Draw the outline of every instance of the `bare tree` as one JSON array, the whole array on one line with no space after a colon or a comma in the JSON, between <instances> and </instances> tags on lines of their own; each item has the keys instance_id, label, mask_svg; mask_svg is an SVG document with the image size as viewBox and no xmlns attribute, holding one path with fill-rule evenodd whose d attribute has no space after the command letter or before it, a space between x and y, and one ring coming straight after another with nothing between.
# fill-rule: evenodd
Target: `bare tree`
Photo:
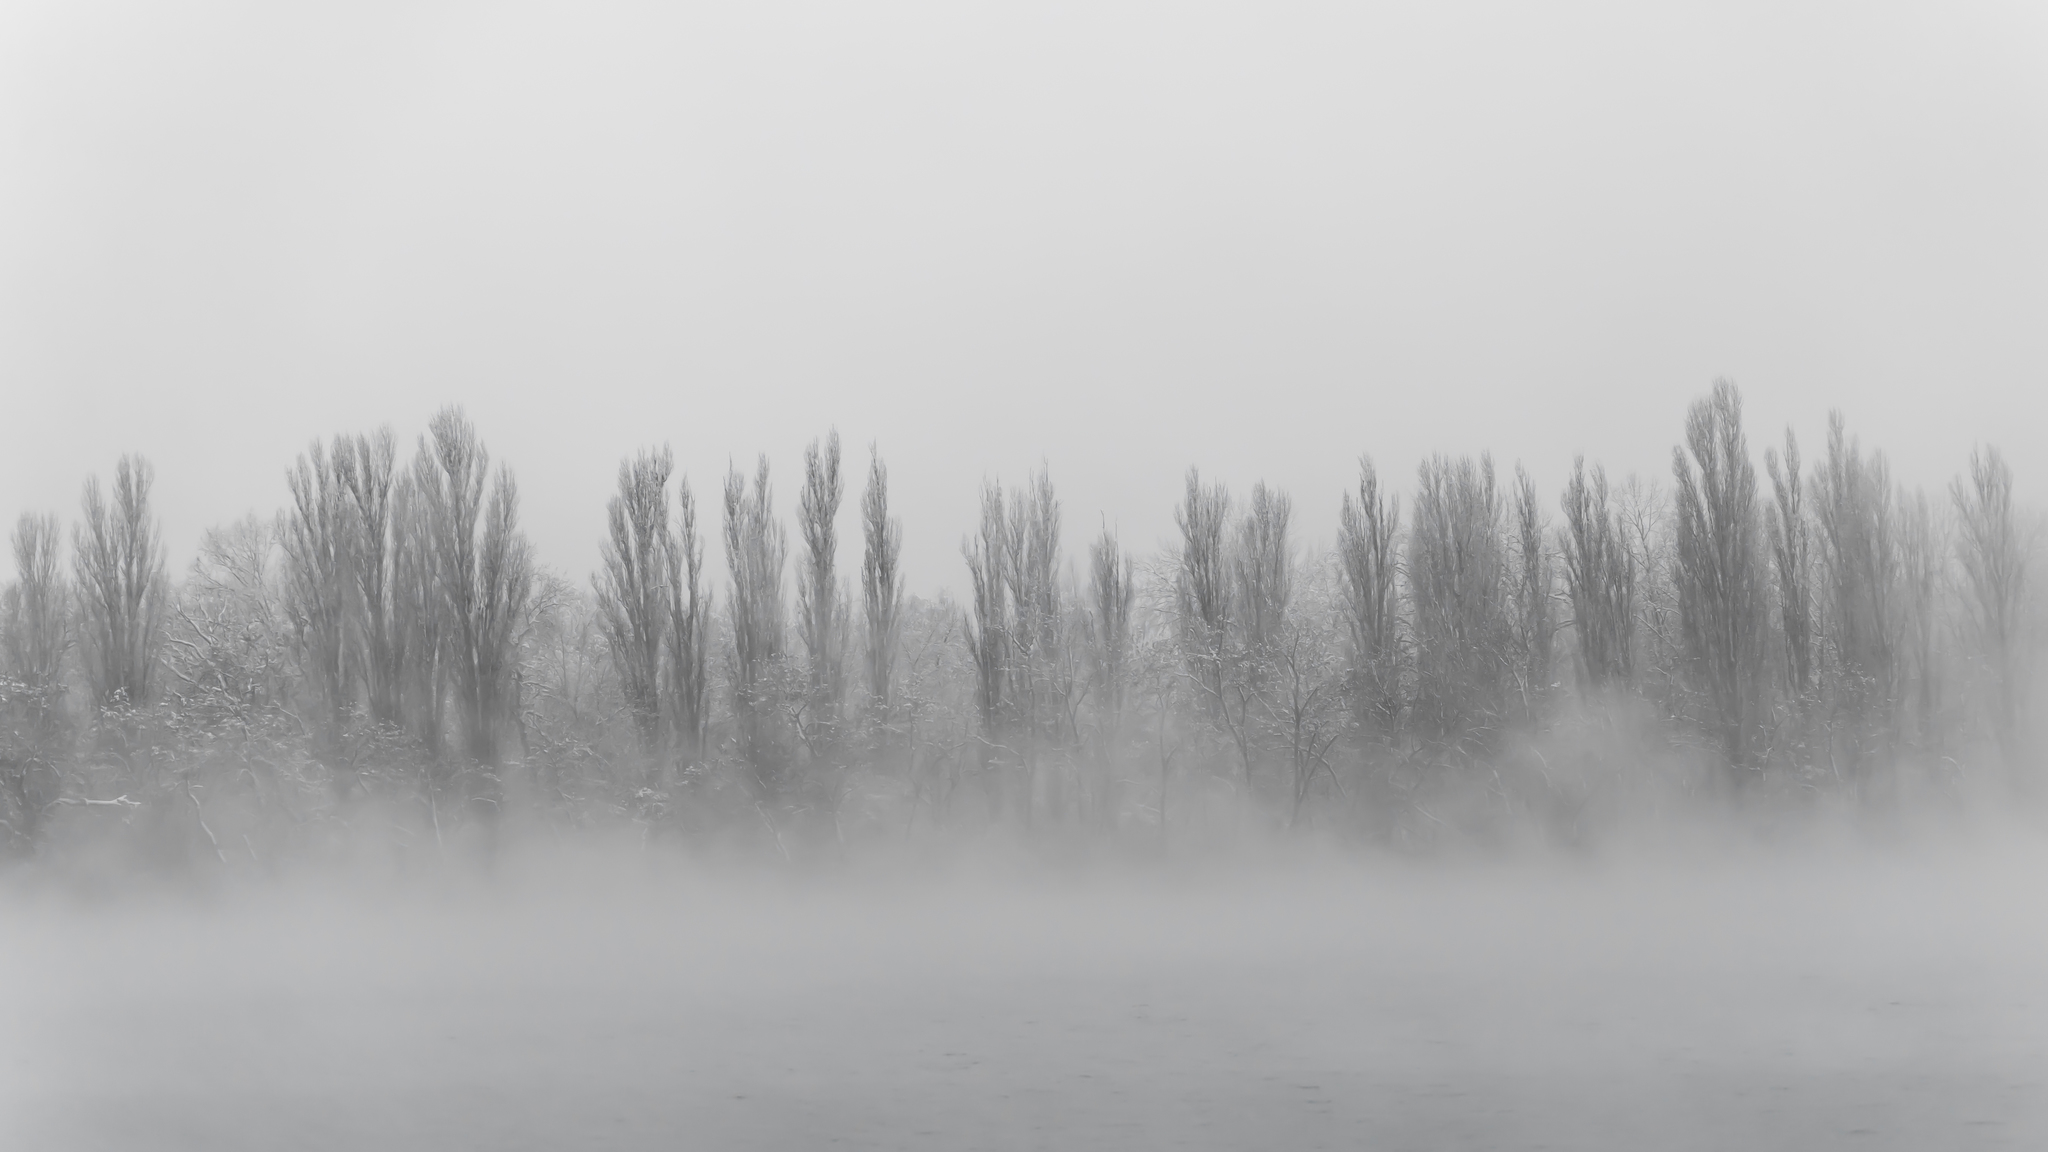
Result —
<instances>
[{"instance_id":1,"label":"bare tree","mask_svg":"<svg viewBox=\"0 0 2048 1152\"><path fill-rule=\"evenodd\" d=\"M1773 502L1767 514L1786 656L1787 691L1799 709L1806 710L1813 696L1813 652L1814 636L1809 527L1804 498L1804 483L1797 437L1788 426L1782 460L1774 449L1766 449L1766 468L1773 487Z\"/></svg>"},{"instance_id":2,"label":"bare tree","mask_svg":"<svg viewBox=\"0 0 2048 1152\"><path fill-rule=\"evenodd\" d=\"M353 455L350 443L337 437L332 456L316 440L286 474L292 502L278 518L275 534L284 554L285 609L292 626L293 646L307 693L315 756L332 770L341 763L343 735L353 698L354 677L351 638L355 599L353 503L338 462ZM337 787L346 787L348 777L336 774Z\"/></svg>"},{"instance_id":3,"label":"bare tree","mask_svg":"<svg viewBox=\"0 0 2048 1152\"><path fill-rule=\"evenodd\" d=\"M1263 717L1287 757L1291 783L1289 825L1301 826L1305 803L1319 774L1341 790L1328 755L1342 734L1344 679L1336 636L1328 625L1332 612L1288 613L1280 623L1271 647L1271 676L1260 692Z\"/></svg>"},{"instance_id":4,"label":"bare tree","mask_svg":"<svg viewBox=\"0 0 2048 1152\"><path fill-rule=\"evenodd\" d=\"M900 522L889 513L887 468L877 453L871 452L871 464L862 503L864 549L862 583L866 646L865 687L870 715L878 726L886 726L890 716L892 683L897 650L900 639L904 591L900 568L902 541Z\"/></svg>"},{"instance_id":5,"label":"bare tree","mask_svg":"<svg viewBox=\"0 0 2048 1152\"><path fill-rule=\"evenodd\" d=\"M739 751L763 800L776 798L786 781L789 754L779 733L785 633L782 581L787 547L786 530L773 518L769 466L765 455L759 460L751 496L744 478L736 468L729 471L724 490L724 524L728 566L733 587L729 605L733 642L731 677Z\"/></svg>"},{"instance_id":6,"label":"bare tree","mask_svg":"<svg viewBox=\"0 0 2048 1152\"><path fill-rule=\"evenodd\" d=\"M1899 575L1893 485L1882 453L1864 456L1859 444L1847 437L1840 412L1829 416L1827 454L1815 485L1822 557L1828 576L1828 650L1832 658L1831 694L1837 743L1847 751L1852 777L1860 779L1876 743L1889 744L1894 734L1897 709L1895 653L1899 641L1894 603Z\"/></svg>"},{"instance_id":7,"label":"bare tree","mask_svg":"<svg viewBox=\"0 0 2048 1152\"><path fill-rule=\"evenodd\" d=\"M1176 604L1180 640L1189 675L1193 678L1213 718L1224 706L1224 677L1230 616L1230 590L1225 538L1230 503L1227 490L1220 484L1204 485L1196 468L1187 473L1185 498L1175 514L1181 537Z\"/></svg>"},{"instance_id":8,"label":"bare tree","mask_svg":"<svg viewBox=\"0 0 2048 1152\"><path fill-rule=\"evenodd\" d=\"M458 660L458 689L465 682L473 658L475 686L473 697L465 691L462 698L474 700L469 726L471 759L494 768L503 764L498 735L507 720L516 721L519 714L518 663L520 632L531 622L530 602L535 574L530 545L518 526L518 491L510 471L501 465L495 476L479 542L472 658Z\"/></svg>"},{"instance_id":9,"label":"bare tree","mask_svg":"<svg viewBox=\"0 0 2048 1152\"><path fill-rule=\"evenodd\" d=\"M665 646L670 628L668 579L671 554L675 546L669 519L668 481L674 465L671 453L665 448L645 451L620 464L617 494L608 501L608 538L601 547L601 569L592 577L600 620L641 752L652 762L663 746L664 724L661 687Z\"/></svg>"},{"instance_id":10,"label":"bare tree","mask_svg":"<svg viewBox=\"0 0 2048 1152\"><path fill-rule=\"evenodd\" d=\"M1422 731L1431 738L1461 745L1489 742L1504 710L1511 627L1502 511L1491 458L1450 460L1436 455L1421 464L1407 563L1417 678L1415 714Z\"/></svg>"},{"instance_id":11,"label":"bare tree","mask_svg":"<svg viewBox=\"0 0 2048 1152\"><path fill-rule=\"evenodd\" d=\"M805 702L806 742L814 757L830 760L836 756L844 694L844 666L847 620L836 569L837 517L843 494L840 439L834 430L822 444L814 440L805 451L805 477L798 504L798 526L804 549L796 583L798 633L805 650L808 683Z\"/></svg>"},{"instance_id":12,"label":"bare tree","mask_svg":"<svg viewBox=\"0 0 2048 1152\"><path fill-rule=\"evenodd\" d=\"M1058 578L1061 509L1047 471L1041 470L1021 489L1010 494L1007 506L999 483L984 483L979 533L962 544L974 591L963 633L976 674L976 701L981 720L982 766L990 771L1006 760L1020 769L1024 819L1032 819L1042 753L1049 747L1068 750L1075 731L1072 709L1075 676L1065 635L1066 621ZM1005 786L1001 774L989 775L994 807L999 811Z\"/></svg>"},{"instance_id":13,"label":"bare tree","mask_svg":"<svg viewBox=\"0 0 2048 1152\"><path fill-rule=\"evenodd\" d=\"M1067 589L1061 575L1062 507L1047 469L1042 465L1023 489L1012 493L1010 546L1005 556L1009 562L1017 692L1014 697L1022 707L1027 797L1043 793L1047 811L1056 817L1068 812L1080 732L1077 714L1081 676L1074 639L1078 621L1067 609Z\"/></svg>"},{"instance_id":14,"label":"bare tree","mask_svg":"<svg viewBox=\"0 0 2048 1152\"><path fill-rule=\"evenodd\" d=\"M1923 490L1916 490L1910 499L1900 496L1900 576L1903 623L1902 665L1909 680L1916 738L1921 753L1931 759L1940 755L1947 739L1943 718L1943 680L1938 643L1943 627L1943 606L1949 586L1948 560L1951 543L1948 521Z\"/></svg>"},{"instance_id":15,"label":"bare tree","mask_svg":"<svg viewBox=\"0 0 2048 1152\"><path fill-rule=\"evenodd\" d=\"M1578 457L1564 495L1565 526L1560 538L1565 580L1573 614L1572 629L1576 639L1582 684L1596 691L1628 687L1633 681L1635 610L1638 558L1628 545L1621 517L1610 510L1609 484L1604 469L1596 466L1589 483L1584 457Z\"/></svg>"},{"instance_id":16,"label":"bare tree","mask_svg":"<svg viewBox=\"0 0 2048 1152\"><path fill-rule=\"evenodd\" d=\"M697 526L694 496L686 478L678 481L676 526L666 558L666 584L668 595L667 686L681 754L692 763L703 755L709 714L707 673L712 593L703 583L703 542Z\"/></svg>"},{"instance_id":17,"label":"bare tree","mask_svg":"<svg viewBox=\"0 0 2048 1152\"><path fill-rule=\"evenodd\" d=\"M1133 561L1107 525L1090 549L1090 575L1084 619L1090 666L1090 691L1094 699L1096 768L1100 779L1097 801L1100 810L1108 811L1111 801L1107 785L1114 772L1120 748L1127 693L1131 678L1132 621L1136 590Z\"/></svg>"},{"instance_id":18,"label":"bare tree","mask_svg":"<svg viewBox=\"0 0 2048 1152\"><path fill-rule=\"evenodd\" d=\"M491 477L487 450L460 409L446 408L434 415L414 468L414 480L430 534L435 584L447 626L447 652L465 757L488 771L503 767L500 729L516 719L516 632L526 615L533 579L530 549L517 524L518 492L511 473L502 467ZM488 783L480 799L491 800Z\"/></svg>"},{"instance_id":19,"label":"bare tree","mask_svg":"<svg viewBox=\"0 0 2048 1152\"><path fill-rule=\"evenodd\" d=\"M1515 639L1519 659L1516 673L1524 716L1535 716L1554 683L1556 619L1553 600L1554 574L1547 541L1547 526L1542 518L1537 490L1525 469L1517 465L1516 474L1515 535Z\"/></svg>"},{"instance_id":20,"label":"bare tree","mask_svg":"<svg viewBox=\"0 0 2048 1152\"><path fill-rule=\"evenodd\" d=\"M173 727L220 733L229 745L243 742L270 722L290 717L289 727L308 732L317 747L320 735L290 711L303 693L306 674L291 605L288 579L280 580L278 527L251 514L241 520L205 531L190 571L171 599L163 666L170 674L169 688L177 703ZM327 764L337 794L345 794L353 778L340 762Z\"/></svg>"},{"instance_id":21,"label":"bare tree","mask_svg":"<svg viewBox=\"0 0 2048 1152\"><path fill-rule=\"evenodd\" d=\"M1040 743L1059 740L1065 717L1063 705L1071 683L1065 681L1061 630L1064 619L1061 590L1058 579L1062 509L1046 470L1040 469L1021 490L1011 492L1007 541L1002 555L1011 615L1008 630L1012 660L1010 694L1020 731L1027 743L1027 755L1034 756ZM1028 764L1035 771L1035 759Z\"/></svg>"},{"instance_id":22,"label":"bare tree","mask_svg":"<svg viewBox=\"0 0 2048 1152\"><path fill-rule=\"evenodd\" d=\"M2012 497L2012 472L1996 446L1972 450L1968 477L1954 480L1950 490L1957 517L1957 546L1972 653L1989 682L1988 724L1993 738L2015 779L2021 770L2022 757L2018 729L2021 669L2021 629L2033 540L2019 525Z\"/></svg>"},{"instance_id":23,"label":"bare tree","mask_svg":"<svg viewBox=\"0 0 2048 1152\"><path fill-rule=\"evenodd\" d=\"M1614 507L1621 540L1636 574L1635 606L1631 655L1634 683L1668 713L1675 713L1685 706L1685 652L1677 580L1675 512L1668 494L1660 485L1631 473L1615 491Z\"/></svg>"},{"instance_id":24,"label":"bare tree","mask_svg":"<svg viewBox=\"0 0 2048 1152\"><path fill-rule=\"evenodd\" d=\"M1674 448L1673 469L1676 486L1676 583L1688 679L1705 702L1707 727L1720 742L1727 764L1736 771L1751 768L1751 731L1757 722L1764 668L1765 606L1759 563L1759 517L1755 474L1741 422L1741 398L1733 384L1723 379L1688 412L1686 447Z\"/></svg>"},{"instance_id":25,"label":"bare tree","mask_svg":"<svg viewBox=\"0 0 2048 1152\"><path fill-rule=\"evenodd\" d=\"M394 509L394 492L398 477L395 434L387 427L340 442L335 454L334 469L353 507L348 522L352 531L350 568L356 583L358 647L371 720L382 727L402 725L402 677L412 639L401 626L398 607L400 552L406 541Z\"/></svg>"},{"instance_id":26,"label":"bare tree","mask_svg":"<svg viewBox=\"0 0 2048 1152\"><path fill-rule=\"evenodd\" d=\"M16 577L0 600L0 722L15 735L11 740L0 734L0 811L9 815L5 823L19 845L32 848L38 837L43 813L57 798L56 762L62 730L63 658L69 647L67 592L56 555L61 533L56 516L22 513L11 538Z\"/></svg>"},{"instance_id":27,"label":"bare tree","mask_svg":"<svg viewBox=\"0 0 2048 1152\"><path fill-rule=\"evenodd\" d=\"M1010 621L1006 591L1008 525L1002 489L997 482L983 483L979 528L976 536L963 541L962 549L969 571L973 594L963 624L963 637L975 671L974 698L980 726L978 759L990 789L992 810L1000 812L1001 788L992 773L1007 732L1007 687L1009 679Z\"/></svg>"},{"instance_id":28,"label":"bare tree","mask_svg":"<svg viewBox=\"0 0 2048 1152\"><path fill-rule=\"evenodd\" d=\"M74 570L78 599L82 661L95 699L101 708L139 707L151 704L163 641L168 588L160 529L149 503L154 470L139 456L123 456L117 464L110 504L96 476L87 480L82 504L83 520L74 533Z\"/></svg>"},{"instance_id":29,"label":"bare tree","mask_svg":"<svg viewBox=\"0 0 2048 1152\"><path fill-rule=\"evenodd\" d=\"M1382 492L1371 458L1361 456L1359 490L1343 496L1338 539L1338 560L1342 579L1343 607L1350 652L1352 711L1356 723L1383 738L1391 736L1401 708L1398 561L1399 506L1397 498Z\"/></svg>"},{"instance_id":30,"label":"bare tree","mask_svg":"<svg viewBox=\"0 0 2048 1152\"><path fill-rule=\"evenodd\" d=\"M1097 709L1106 731L1113 735L1121 723L1127 689L1136 585L1133 559L1121 546L1117 534L1106 526L1090 548L1090 578L1085 629L1090 647L1091 679Z\"/></svg>"},{"instance_id":31,"label":"bare tree","mask_svg":"<svg viewBox=\"0 0 2048 1152\"><path fill-rule=\"evenodd\" d=\"M10 540L17 579L7 588L0 611L0 655L4 655L4 674L18 685L30 740L35 747L44 748L55 735L63 686L63 658L70 647L71 635L67 623L69 593L57 561L61 530L56 515L23 513L18 519Z\"/></svg>"},{"instance_id":32,"label":"bare tree","mask_svg":"<svg viewBox=\"0 0 2048 1152\"><path fill-rule=\"evenodd\" d=\"M571 775L578 771L612 784L600 753L610 720L623 697L618 689L617 670L596 596L587 596L567 580L545 570L537 572L522 637L520 734L523 756L534 780L555 797L564 798L579 782ZM633 790L628 796L613 795L613 802L629 810L645 812L654 798L638 788L641 778L619 780Z\"/></svg>"},{"instance_id":33,"label":"bare tree","mask_svg":"<svg viewBox=\"0 0 2048 1152\"><path fill-rule=\"evenodd\" d=\"M391 491L392 541L392 636L404 645L392 653L399 676L396 689L400 710L430 761L438 761L445 753L445 712L453 631L444 605L437 567L438 555L432 507L418 480L420 459L412 470L396 480Z\"/></svg>"},{"instance_id":34,"label":"bare tree","mask_svg":"<svg viewBox=\"0 0 2048 1152\"><path fill-rule=\"evenodd\" d=\"M1293 593L1294 557L1290 541L1291 499L1284 493L1274 492L1262 481L1254 485L1245 517L1240 524L1235 566L1245 650L1256 653L1264 652L1278 639L1280 626Z\"/></svg>"}]
</instances>

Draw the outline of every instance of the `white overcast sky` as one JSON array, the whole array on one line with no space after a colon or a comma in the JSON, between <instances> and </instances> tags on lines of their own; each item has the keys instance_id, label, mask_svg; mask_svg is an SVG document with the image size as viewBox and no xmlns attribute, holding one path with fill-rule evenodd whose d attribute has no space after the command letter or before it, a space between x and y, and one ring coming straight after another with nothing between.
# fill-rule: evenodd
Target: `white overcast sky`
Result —
<instances>
[{"instance_id":1,"label":"white overcast sky","mask_svg":"<svg viewBox=\"0 0 2048 1152\"><path fill-rule=\"evenodd\" d=\"M68 0L0 7L0 508L75 511L81 481L131 450L155 461L167 540L182 565L204 527L282 503L284 469L309 438L391 422L409 442L437 406L461 402L522 482L526 522L545 562L581 579L592 567L618 457L668 441L707 505L728 460L771 454L787 510L802 443L835 425L853 449L877 440L892 467L916 587L955 586L979 480L1050 464L1076 547L1106 518L1142 551L1165 539L1182 472L1192 463L1240 488L1261 477L1294 492L1305 538L1325 538L1361 451L1407 482L1422 453L1489 450L1556 487L1574 452L1663 478L1687 402L1725 374L1745 388L1758 452L1791 421L1815 447L1832 405L1909 480L1941 483L1978 439L2005 444L2030 496L2048 494L2048 7L2035 3L1286 3L952 2L113 4Z\"/></svg>"}]
</instances>

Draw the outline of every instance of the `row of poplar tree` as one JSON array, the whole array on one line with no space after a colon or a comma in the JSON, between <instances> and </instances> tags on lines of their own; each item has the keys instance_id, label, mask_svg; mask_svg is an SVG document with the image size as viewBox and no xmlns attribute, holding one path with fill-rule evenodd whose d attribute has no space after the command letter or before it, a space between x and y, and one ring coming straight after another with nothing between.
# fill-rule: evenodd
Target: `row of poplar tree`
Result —
<instances>
[{"instance_id":1,"label":"row of poplar tree","mask_svg":"<svg viewBox=\"0 0 2048 1152\"><path fill-rule=\"evenodd\" d=\"M1043 471L1013 490L985 483L978 528L963 544L967 599L907 595L884 463L871 459L857 508L859 573L838 567L845 477L836 433L804 453L792 535L776 512L769 465L727 475L720 497L725 577L714 590L694 495L665 449L622 462L599 567L587 587L539 569L519 525L518 486L458 409L440 412L406 460L389 429L309 446L289 471L289 507L209 532L183 580L169 579L145 461L124 457L108 485L88 481L65 564L58 518L24 514L13 533L15 576L0 612L6 832L29 846L57 809L189 801L195 813L238 786L299 798L301 815L377 795L414 797L471 816L501 810L515 784L530 801L658 819L696 807L782 820L893 806L894 818L958 813L1105 826L1165 823L1170 781L1196 781L1289 822L1333 798L1394 808L1505 762L1552 730L1590 716L1642 719L1644 757L1682 751L1733 785L1775 779L1863 794L1879 781L1979 760L2024 775L2027 671L2039 636L2026 585L2034 537L1997 450L1980 449L1945 494L1908 491L1832 417L1815 464L1790 432L1754 462L1736 389L1724 381L1690 408L1667 485L1610 478L1579 460L1554 504L1519 470L1504 480L1488 457L1426 459L1404 504L1365 458L1327 551L1300 547L1287 495L1256 484L1242 501L1191 470L1177 513L1178 548L1140 560L1106 530L1069 566L1057 490Z\"/></svg>"}]
</instances>

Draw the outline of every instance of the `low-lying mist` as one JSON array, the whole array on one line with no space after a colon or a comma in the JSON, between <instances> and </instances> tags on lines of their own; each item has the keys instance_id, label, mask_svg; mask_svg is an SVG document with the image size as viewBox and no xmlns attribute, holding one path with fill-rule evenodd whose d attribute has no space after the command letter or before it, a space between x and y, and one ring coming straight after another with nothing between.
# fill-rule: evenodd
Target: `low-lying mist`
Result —
<instances>
[{"instance_id":1,"label":"low-lying mist","mask_svg":"<svg viewBox=\"0 0 2048 1152\"><path fill-rule=\"evenodd\" d=\"M335 860L266 876L247 869L150 889L80 886L18 872L0 905L0 1145L27 1148L774 1148L815 1146L970 1148L1311 1147L1895 1148L2040 1146L2048 1059L2048 854L2036 829L1977 821L1967 837L1926 831L1759 837L1753 825L1693 823L1691 835L1576 852L1529 849L1421 857L1363 853L1303 836L1077 857L1019 836L963 838L770 868L619 833L453 840L407 870Z\"/></svg>"}]
</instances>

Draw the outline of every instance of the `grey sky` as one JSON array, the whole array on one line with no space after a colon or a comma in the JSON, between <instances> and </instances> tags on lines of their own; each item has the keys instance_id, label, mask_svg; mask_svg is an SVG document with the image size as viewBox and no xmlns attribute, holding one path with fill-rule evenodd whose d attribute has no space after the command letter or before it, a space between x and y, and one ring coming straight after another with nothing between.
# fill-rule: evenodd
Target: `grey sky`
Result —
<instances>
[{"instance_id":1,"label":"grey sky","mask_svg":"<svg viewBox=\"0 0 2048 1152\"><path fill-rule=\"evenodd\" d=\"M461 401L520 480L541 559L579 579L590 569L617 458L642 444L669 441L704 499L731 459L771 453L788 509L801 444L835 424L852 447L877 439L893 469L914 585L956 585L978 479L1050 464L1077 547L1105 516L1141 551L1165 538L1182 471L1193 463L1241 488L1261 476L1294 492L1305 535L1324 538L1361 451L1406 482L1421 453L1489 449L1555 488L1574 452L1663 477L1686 402L1724 373L1745 387L1758 450L1792 420L1812 444L1833 404L1911 480L1942 481L1978 438L2004 443L2030 496L2041 495L2048 338L2048 9L2029 4L1068 4L19 4L0 6L0 505L75 513L80 482L130 449L156 462L167 539L182 564L204 526L282 503L282 471L309 437L392 422L409 442L436 406Z\"/></svg>"}]
</instances>

